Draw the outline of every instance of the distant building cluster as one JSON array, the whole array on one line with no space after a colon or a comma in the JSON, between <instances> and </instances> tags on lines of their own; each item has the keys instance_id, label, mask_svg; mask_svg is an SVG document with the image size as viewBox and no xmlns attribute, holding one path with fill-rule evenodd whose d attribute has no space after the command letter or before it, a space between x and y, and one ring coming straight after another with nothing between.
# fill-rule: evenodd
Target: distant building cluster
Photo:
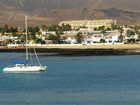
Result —
<instances>
[{"instance_id":1,"label":"distant building cluster","mask_svg":"<svg viewBox=\"0 0 140 105\"><path fill-rule=\"evenodd\" d=\"M140 25L129 25L131 26L123 25L117 25L117 24L116 20L110 19L103 19L101 20L79 20L63 21L58 24L60 25L53 25L49 27L45 26L38 27L32 27L28 33L28 34L32 36L30 40L28 40L30 44L54 44L88 44L115 44L134 43L140 43ZM15 33L15 30L12 28L10 28L11 30L7 32L0 32L0 46L4 45L15 44L24 44L25 40L24 35L25 37L25 33L26 32L17 30Z\"/></svg>"},{"instance_id":2,"label":"distant building cluster","mask_svg":"<svg viewBox=\"0 0 140 105\"><path fill-rule=\"evenodd\" d=\"M63 21L59 23L59 25L66 24L67 24L71 25L72 29L76 29L82 27L99 28L97 27L105 26L107 28L112 26L113 25L111 24L116 25L116 20L110 19L103 19L101 20L75 20Z\"/></svg>"}]
</instances>

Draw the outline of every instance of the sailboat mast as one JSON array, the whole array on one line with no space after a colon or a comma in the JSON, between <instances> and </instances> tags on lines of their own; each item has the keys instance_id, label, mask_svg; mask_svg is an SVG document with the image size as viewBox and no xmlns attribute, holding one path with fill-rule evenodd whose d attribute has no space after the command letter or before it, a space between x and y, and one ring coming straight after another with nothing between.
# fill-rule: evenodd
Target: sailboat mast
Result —
<instances>
[{"instance_id":1,"label":"sailboat mast","mask_svg":"<svg viewBox=\"0 0 140 105\"><path fill-rule=\"evenodd\" d=\"M27 44L28 36L27 38L28 32L28 28L27 30L28 25L27 20L27 15L25 15L25 29L26 33L25 31L26 35L26 62L28 65L28 48L27 46L28 42Z\"/></svg>"}]
</instances>

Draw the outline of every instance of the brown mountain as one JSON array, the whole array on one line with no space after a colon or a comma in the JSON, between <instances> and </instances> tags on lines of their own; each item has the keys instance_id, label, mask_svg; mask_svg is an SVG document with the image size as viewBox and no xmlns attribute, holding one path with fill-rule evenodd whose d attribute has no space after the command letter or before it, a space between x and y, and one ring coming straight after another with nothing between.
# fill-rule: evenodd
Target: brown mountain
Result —
<instances>
[{"instance_id":1,"label":"brown mountain","mask_svg":"<svg viewBox=\"0 0 140 105\"><path fill-rule=\"evenodd\" d=\"M140 4L139 0L92 0L1 0L0 3L0 21L1 25L4 24L10 24L14 25L14 24L18 25L21 24L23 25L24 18L23 18L25 13L29 15L29 23L30 25L37 24L52 24L57 23L62 20L71 20L88 18L89 19L94 19L111 18L116 19L121 23L133 24L134 23L140 23L140 12L139 14L140 8Z\"/></svg>"}]
</instances>

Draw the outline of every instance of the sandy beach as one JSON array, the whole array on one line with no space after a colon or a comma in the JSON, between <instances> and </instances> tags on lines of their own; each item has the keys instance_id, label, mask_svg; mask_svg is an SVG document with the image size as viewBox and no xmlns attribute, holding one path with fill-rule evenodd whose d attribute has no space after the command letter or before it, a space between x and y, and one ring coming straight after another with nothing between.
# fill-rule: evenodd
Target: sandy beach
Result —
<instances>
[{"instance_id":1,"label":"sandy beach","mask_svg":"<svg viewBox=\"0 0 140 105\"><path fill-rule=\"evenodd\" d=\"M31 45L28 47L33 47L35 48L37 52L42 53L53 55L71 55L69 56L74 55L129 55L140 54L140 44L125 44L109 45L90 45L74 44L76 45L68 44L58 44L60 45L56 44L52 44L54 45ZM1 46L0 48L0 52L25 52L25 46L19 46L13 47Z\"/></svg>"},{"instance_id":2,"label":"sandy beach","mask_svg":"<svg viewBox=\"0 0 140 105\"><path fill-rule=\"evenodd\" d=\"M140 44L117 44L111 45L113 44L108 45L102 44L90 44L86 45L80 44L43 44L45 45L37 44L28 45L31 47L34 46L32 47L39 48L50 48L48 49L53 48L68 49L88 49L86 48L91 49L140 49ZM19 46L10 46L12 47L4 46L0 46L0 49L6 49L17 48L21 49L19 48L25 48L25 46L21 46L17 45Z\"/></svg>"},{"instance_id":3,"label":"sandy beach","mask_svg":"<svg viewBox=\"0 0 140 105\"><path fill-rule=\"evenodd\" d=\"M129 50L133 49L131 50L136 49L140 49L140 44L120 44L116 45L118 44L114 45L107 45L101 44L103 45L99 44L101 45L94 44L96 45L83 45L79 44L69 45L64 44L66 45L60 44L62 45L57 45L53 44L55 45L49 45L35 46L33 47L40 48L53 48L68 49L129 49L127 50L131 49Z\"/></svg>"}]
</instances>

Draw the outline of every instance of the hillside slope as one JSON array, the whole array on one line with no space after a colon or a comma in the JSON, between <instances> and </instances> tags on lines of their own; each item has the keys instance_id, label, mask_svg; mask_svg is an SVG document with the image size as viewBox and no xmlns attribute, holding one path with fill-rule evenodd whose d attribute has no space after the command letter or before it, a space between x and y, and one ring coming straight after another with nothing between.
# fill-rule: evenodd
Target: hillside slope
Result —
<instances>
[{"instance_id":1,"label":"hillside slope","mask_svg":"<svg viewBox=\"0 0 140 105\"><path fill-rule=\"evenodd\" d=\"M139 0L92 0L1 0L0 3L0 18L1 24L5 24L6 20L8 22L6 23L16 24L23 23L24 19L23 17L25 13L29 15L30 18L32 18L30 24L37 24L35 23L42 24L52 24L57 23L62 20L71 20L88 18L89 19L94 19L111 18L119 20L120 23L128 23L130 24L139 22L140 18L140 4Z\"/></svg>"}]
</instances>

